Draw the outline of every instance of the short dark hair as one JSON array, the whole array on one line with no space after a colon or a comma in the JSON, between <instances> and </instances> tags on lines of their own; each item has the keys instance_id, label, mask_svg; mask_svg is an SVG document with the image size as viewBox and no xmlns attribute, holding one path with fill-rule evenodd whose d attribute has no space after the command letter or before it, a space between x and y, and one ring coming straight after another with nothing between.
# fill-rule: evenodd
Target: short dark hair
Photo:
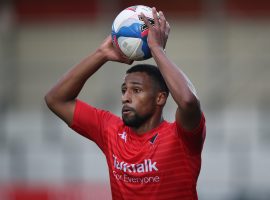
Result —
<instances>
[{"instance_id":1,"label":"short dark hair","mask_svg":"<svg viewBox=\"0 0 270 200\"><path fill-rule=\"evenodd\" d=\"M127 74L135 72L145 72L156 84L154 85L157 85L159 90L165 92L166 92L167 96L169 95L169 90L161 73L157 67L153 65L147 64L137 64L127 70L126 73Z\"/></svg>"}]
</instances>

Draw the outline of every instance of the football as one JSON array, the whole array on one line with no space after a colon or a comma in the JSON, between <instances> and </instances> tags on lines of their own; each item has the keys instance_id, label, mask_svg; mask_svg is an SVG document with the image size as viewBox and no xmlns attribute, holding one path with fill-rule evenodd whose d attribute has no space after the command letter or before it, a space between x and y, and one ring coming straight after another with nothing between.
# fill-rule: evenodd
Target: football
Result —
<instances>
[{"instance_id":1,"label":"football","mask_svg":"<svg viewBox=\"0 0 270 200\"><path fill-rule=\"evenodd\" d=\"M127 57L132 60L144 60L148 59L152 57L151 52L147 44L148 28L142 19L141 20L140 14L143 13L147 18L151 24L154 24L154 21L151 8L147 6L139 5L135 5L137 6L132 6L125 9L118 14L113 22L112 27L112 37L113 45L121 52Z\"/></svg>"}]
</instances>

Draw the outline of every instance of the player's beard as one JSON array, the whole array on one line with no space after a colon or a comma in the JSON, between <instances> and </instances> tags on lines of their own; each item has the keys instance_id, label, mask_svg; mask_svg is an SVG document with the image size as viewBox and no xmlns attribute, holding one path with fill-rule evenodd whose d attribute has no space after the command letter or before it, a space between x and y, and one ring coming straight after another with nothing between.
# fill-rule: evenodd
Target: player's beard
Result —
<instances>
[{"instance_id":1,"label":"player's beard","mask_svg":"<svg viewBox=\"0 0 270 200\"><path fill-rule=\"evenodd\" d=\"M146 115L142 116L138 115L136 111L134 109L133 112L134 114L131 116L126 116L122 114L122 119L125 125L130 127L137 128L141 126L143 124L149 119L150 115Z\"/></svg>"}]
</instances>

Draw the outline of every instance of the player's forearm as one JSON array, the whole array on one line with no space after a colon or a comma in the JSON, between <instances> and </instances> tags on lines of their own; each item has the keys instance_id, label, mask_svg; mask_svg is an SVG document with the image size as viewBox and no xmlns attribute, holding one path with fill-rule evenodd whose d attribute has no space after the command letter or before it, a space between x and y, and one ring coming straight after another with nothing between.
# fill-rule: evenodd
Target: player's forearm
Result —
<instances>
[{"instance_id":1,"label":"player's forearm","mask_svg":"<svg viewBox=\"0 0 270 200\"><path fill-rule=\"evenodd\" d=\"M80 63L76 65L70 70L65 74L63 76L51 89L46 95L45 98L47 103L67 102L73 100L77 97L88 78L92 75L107 61L106 58L100 49L97 50L97 51L83 59Z\"/></svg>"},{"instance_id":2,"label":"player's forearm","mask_svg":"<svg viewBox=\"0 0 270 200\"><path fill-rule=\"evenodd\" d=\"M192 107L197 107L199 104L199 100L197 99L194 87L192 84L183 72L165 55L165 53L162 48L155 47L157 48L152 48L152 55L158 66L164 78L172 96L176 103L178 104L179 108L186 109L192 109Z\"/></svg>"}]
</instances>

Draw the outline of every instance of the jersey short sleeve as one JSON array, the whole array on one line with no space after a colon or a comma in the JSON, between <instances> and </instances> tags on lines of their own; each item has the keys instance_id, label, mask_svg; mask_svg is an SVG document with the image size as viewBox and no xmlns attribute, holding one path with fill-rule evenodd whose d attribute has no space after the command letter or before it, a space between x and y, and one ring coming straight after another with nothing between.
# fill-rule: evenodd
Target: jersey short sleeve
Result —
<instances>
[{"instance_id":1,"label":"jersey short sleeve","mask_svg":"<svg viewBox=\"0 0 270 200\"><path fill-rule=\"evenodd\" d=\"M182 139L190 154L194 155L195 154L200 154L202 150L206 134L206 130L205 117L203 113L202 114L201 119L199 125L194 129L190 131L189 131L185 129L180 125L176 123L177 124L177 128L178 136Z\"/></svg>"},{"instance_id":2,"label":"jersey short sleeve","mask_svg":"<svg viewBox=\"0 0 270 200\"><path fill-rule=\"evenodd\" d=\"M106 143L106 128L120 118L107 111L95 108L88 104L82 101L77 99L73 117L73 120L70 126L73 130L85 137L93 141L94 142L103 150L104 146Z\"/></svg>"}]
</instances>

